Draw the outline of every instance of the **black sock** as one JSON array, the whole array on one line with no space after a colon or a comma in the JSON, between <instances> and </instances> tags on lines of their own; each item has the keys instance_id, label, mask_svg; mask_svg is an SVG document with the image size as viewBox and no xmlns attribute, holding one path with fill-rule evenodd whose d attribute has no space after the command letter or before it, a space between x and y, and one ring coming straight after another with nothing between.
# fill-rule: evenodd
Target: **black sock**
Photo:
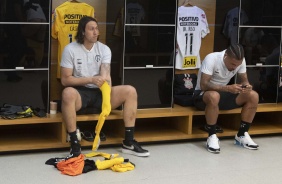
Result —
<instances>
[{"instance_id":1,"label":"black sock","mask_svg":"<svg viewBox=\"0 0 282 184\"><path fill-rule=\"evenodd\" d=\"M247 122L241 121L240 127L238 133L237 134L238 138L240 136L244 136L244 133L249 131L249 129L250 125L252 124Z\"/></svg>"},{"instance_id":2,"label":"black sock","mask_svg":"<svg viewBox=\"0 0 282 184\"><path fill-rule=\"evenodd\" d=\"M69 133L70 137L70 141L71 143L75 143L75 144L79 142L77 137L77 133L76 135L77 131L73 131L75 132L71 132Z\"/></svg>"},{"instance_id":3,"label":"black sock","mask_svg":"<svg viewBox=\"0 0 282 184\"><path fill-rule=\"evenodd\" d=\"M209 136L214 135L212 134L216 134L216 125L209 125L207 124Z\"/></svg>"},{"instance_id":4,"label":"black sock","mask_svg":"<svg viewBox=\"0 0 282 184\"><path fill-rule=\"evenodd\" d=\"M125 127L125 143L129 143L130 141L134 140L134 131L135 127Z\"/></svg>"}]
</instances>

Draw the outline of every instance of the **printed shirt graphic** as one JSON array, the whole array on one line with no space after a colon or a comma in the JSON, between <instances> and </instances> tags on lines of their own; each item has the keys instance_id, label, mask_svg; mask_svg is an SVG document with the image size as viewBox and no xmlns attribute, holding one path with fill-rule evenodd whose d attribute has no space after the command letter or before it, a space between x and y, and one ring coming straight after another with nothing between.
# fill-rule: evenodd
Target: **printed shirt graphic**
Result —
<instances>
[{"instance_id":1,"label":"printed shirt graphic","mask_svg":"<svg viewBox=\"0 0 282 184\"><path fill-rule=\"evenodd\" d=\"M91 6L85 3L75 3L67 1L59 6L53 11L52 16L52 32L51 34L54 39L58 39L58 57L57 74L57 78L60 78L60 68L61 56L64 48L67 44L72 42L75 41L75 37L77 32L78 23L80 19L84 16L89 16L94 17L94 8Z\"/></svg>"},{"instance_id":2,"label":"printed shirt graphic","mask_svg":"<svg viewBox=\"0 0 282 184\"><path fill-rule=\"evenodd\" d=\"M145 13L143 7L138 3L130 3L126 5L126 24L140 24L141 20L144 19L145 15ZM139 26L127 26L125 30L131 32L131 35L134 36L140 36L140 30Z\"/></svg>"},{"instance_id":3,"label":"printed shirt graphic","mask_svg":"<svg viewBox=\"0 0 282 184\"><path fill-rule=\"evenodd\" d=\"M184 70L185 69L193 69L201 67L200 53L199 53L201 45L201 39L205 37L210 31L209 31L207 19L204 11L196 6L190 7L182 6L178 8L177 41L178 47L176 55L176 61L175 68Z\"/></svg>"}]
</instances>

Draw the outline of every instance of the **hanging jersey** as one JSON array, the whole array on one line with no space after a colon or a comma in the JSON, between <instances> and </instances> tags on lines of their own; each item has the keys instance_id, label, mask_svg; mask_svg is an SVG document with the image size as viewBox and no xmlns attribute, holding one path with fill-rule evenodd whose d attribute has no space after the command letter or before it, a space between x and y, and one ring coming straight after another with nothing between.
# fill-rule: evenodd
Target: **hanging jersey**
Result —
<instances>
[{"instance_id":1,"label":"hanging jersey","mask_svg":"<svg viewBox=\"0 0 282 184\"><path fill-rule=\"evenodd\" d=\"M145 13L143 7L138 3L128 3L126 6L126 23L129 24L140 24L141 20L144 19L145 15ZM140 27L138 26L127 26L125 30L131 32L131 35L134 36L140 36Z\"/></svg>"},{"instance_id":2,"label":"hanging jersey","mask_svg":"<svg viewBox=\"0 0 282 184\"><path fill-rule=\"evenodd\" d=\"M31 23L33 19L38 19L45 20L46 22L46 18L41 6L40 5L39 3L35 1L36 2L34 2L30 0L24 0L24 6L26 10L27 21L31 21Z\"/></svg>"},{"instance_id":3,"label":"hanging jersey","mask_svg":"<svg viewBox=\"0 0 282 184\"><path fill-rule=\"evenodd\" d=\"M204 11L196 6L190 7L181 6L178 9L177 33L177 41L178 47L176 51L176 57L175 68L184 70L185 69L193 69L201 67L200 55L201 39L205 37L209 32L208 24L205 13Z\"/></svg>"},{"instance_id":4,"label":"hanging jersey","mask_svg":"<svg viewBox=\"0 0 282 184\"><path fill-rule=\"evenodd\" d=\"M238 19L239 12L239 8L237 7L234 8L228 11L224 24L223 30L222 32L226 37L230 39L231 44L236 43L238 43L238 31L239 17ZM248 16L247 15L243 9L241 9L240 18L240 20L241 24L245 24L248 20Z\"/></svg>"},{"instance_id":5,"label":"hanging jersey","mask_svg":"<svg viewBox=\"0 0 282 184\"><path fill-rule=\"evenodd\" d=\"M52 32L51 34L54 39L58 39L58 57L57 74L57 78L60 78L60 68L61 56L64 48L67 44L72 42L75 41L75 38L77 31L78 24L80 19L85 16L89 16L94 17L94 8L91 6L85 3L75 3L67 1L59 6L53 11L52 16Z\"/></svg>"},{"instance_id":6,"label":"hanging jersey","mask_svg":"<svg viewBox=\"0 0 282 184\"><path fill-rule=\"evenodd\" d=\"M116 20L114 29L113 34L114 35L119 37L123 37L124 27L124 8L121 8L118 15Z\"/></svg>"}]
</instances>

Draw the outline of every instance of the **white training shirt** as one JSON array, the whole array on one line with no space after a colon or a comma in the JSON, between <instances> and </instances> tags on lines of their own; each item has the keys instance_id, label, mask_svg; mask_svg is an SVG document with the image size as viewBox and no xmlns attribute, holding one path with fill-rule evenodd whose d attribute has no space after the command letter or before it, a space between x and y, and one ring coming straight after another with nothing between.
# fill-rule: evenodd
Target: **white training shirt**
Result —
<instances>
[{"instance_id":1,"label":"white training shirt","mask_svg":"<svg viewBox=\"0 0 282 184\"><path fill-rule=\"evenodd\" d=\"M83 77L92 77L100 74L100 67L102 63L111 63L111 51L109 47L102 43L98 41L93 45L93 46L91 50L90 51L85 48L83 44L80 44L76 42L73 42L69 44L65 47L62 55L61 66L62 67L69 68L73 69L73 76L78 78ZM88 84L84 87L93 88L97 88L97 86L93 84Z\"/></svg>"},{"instance_id":2,"label":"white training shirt","mask_svg":"<svg viewBox=\"0 0 282 184\"><path fill-rule=\"evenodd\" d=\"M200 86L201 74L204 73L208 75L212 75L210 82L211 82L218 85L227 85L231 78L237 73L246 73L246 66L245 57L243 60L242 64L238 66L235 70L231 71L227 69L223 60L224 55L226 50L223 50L225 51L211 53L207 55L203 61L200 69L198 73L197 84L195 88L195 90L201 90Z\"/></svg>"},{"instance_id":3,"label":"white training shirt","mask_svg":"<svg viewBox=\"0 0 282 184\"><path fill-rule=\"evenodd\" d=\"M205 37L210 31L209 31L207 19L204 11L196 6L190 7L181 6L178 9L177 33L177 38L178 50L177 48L175 67L177 69L192 69L199 68L201 65L200 55L201 39Z\"/></svg>"}]
</instances>

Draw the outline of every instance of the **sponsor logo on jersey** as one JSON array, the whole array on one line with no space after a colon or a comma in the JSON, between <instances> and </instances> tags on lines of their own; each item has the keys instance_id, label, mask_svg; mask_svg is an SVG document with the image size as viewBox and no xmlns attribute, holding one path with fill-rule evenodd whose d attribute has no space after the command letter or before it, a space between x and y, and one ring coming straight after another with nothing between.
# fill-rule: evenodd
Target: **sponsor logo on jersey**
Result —
<instances>
[{"instance_id":1,"label":"sponsor logo on jersey","mask_svg":"<svg viewBox=\"0 0 282 184\"><path fill-rule=\"evenodd\" d=\"M198 26L198 22L182 22L181 21L180 26Z\"/></svg>"},{"instance_id":2,"label":"sponsor logo on jersey","mask_svg":"<svg viewBox=\"0 0 282 184\"><path fill-rule=\"evenodd\" d=\"M199 25L198 20L199 22L199 18L197 17L179 17L180 25L181 26L197 26ZM184 22L181 22L182 21Z\"/></svg>"},{"instance_id":3,"label":"sponsor logo on jersey","mask_svg":"<svg viewBox=\"0 0 282 184\"><path fill-rule=\"evenodd\" d=\"M179 17L179 21L192 21L196 22L200 20L199 19L198 17Z\"/></svg>"},{"instance_id":4,"label":"sponsor logo on jersey","mask_svg":"<svg viewBox=\"0 0 282 184\"><path fill-rule=\"evenodd\" d=\"M64 16L64 20L65 24L78 24L80 19L83 17L87 16L88 15L76 14L65 14Z\"/></svg>"}]
</instances>

